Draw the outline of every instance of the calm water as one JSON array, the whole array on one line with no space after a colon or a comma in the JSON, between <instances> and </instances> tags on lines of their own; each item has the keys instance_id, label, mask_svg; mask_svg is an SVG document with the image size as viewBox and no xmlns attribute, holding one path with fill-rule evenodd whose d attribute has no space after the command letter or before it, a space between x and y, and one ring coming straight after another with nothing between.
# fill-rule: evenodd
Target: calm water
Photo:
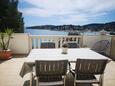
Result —
<instances>
[{"instance_id":1,"label":"calm water","mask_svg":"<svg viewBox=\"0 0 115 86\"><path fill-rule=\"evenodd\" d=\"M32 29L25 29L25 33L30 33L32 35L67 35L68 33L69 32L60 31L56 31L44 30Z\"/></svg>"},{"instance_id":2,"label":"calm water","mask_svg":"<svg viewBox=\"0 0 115 86\"><path fill-rule=\"evenodd\" d=\"M31 35L68 35L68 32L62 31L56 31L46 30L32 29L25 29L25 33L29 33ZM99 32L92 32L88 31L80 34L87 35L99 35Z\"/></svg>"}]
</instances>

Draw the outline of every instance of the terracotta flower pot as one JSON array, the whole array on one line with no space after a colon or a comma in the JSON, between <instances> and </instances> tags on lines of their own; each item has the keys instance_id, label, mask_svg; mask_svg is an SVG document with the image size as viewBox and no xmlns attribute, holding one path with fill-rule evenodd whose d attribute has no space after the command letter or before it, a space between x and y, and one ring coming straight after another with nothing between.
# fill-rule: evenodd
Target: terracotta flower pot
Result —
<instances>
[{"instance_id":1,"label":"terracotta flower pot","mask_svg":"<svg viewBox=\"0 0 115 86\"><path fill-rule=\"evenodd\" d=\"M8 50L4 50L6 51L0 51L0 59L5 60L7 60L11 58L12 56L12 51Z\"/></svg>"}]
</instances>

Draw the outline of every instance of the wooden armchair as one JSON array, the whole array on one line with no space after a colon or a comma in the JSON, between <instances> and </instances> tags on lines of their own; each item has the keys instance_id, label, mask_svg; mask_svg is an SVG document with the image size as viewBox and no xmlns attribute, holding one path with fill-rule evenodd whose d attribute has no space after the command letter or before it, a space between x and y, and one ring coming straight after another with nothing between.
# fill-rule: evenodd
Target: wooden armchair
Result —
<instances>
[{"instance_id":1,"label":"wooden armchair","mask_svg":"<svg viewBox=\"0 0 115 86\"><path fill-rule=\"evenodd\" d=\"M78 43L74 42L67 42L68 48L79 48L80 47Z\"/></svg>"},{"instance_id":2,"label":"wooden armchair","mask_svg":"<svg viewBox=\"0 0 115 86\"><path fill-rule=\"evenodd\" d=\"M53 42L42 42L41 44L41 48L55 48L55 43Z\"/></svg>"},{"instance_id":3,"label":"wooden armchair","mask_svg":"<svg viewBox=\"0 0 115 86\"><path fill-rule=\"evenodd\" d=\"M68 62L67 60L60 60L56 61L58 60L54 61L42 61L36 60L35 63L35 68L36 82L36 86L51 86L56 85L56 86L60 85L64 85L65 86L65 79L67 70L67 66Z\"/></svg>"},{"instance_id":4,"label":"wooden armchair","mask_svg":"<svg viewBox=\"0 0 115 86\"><path fill-rule=\"evenodd\" d=\"M76 64L75 71L74 86L76 86L77 82L79 84L98 84L99 86L103 86L104 71L105 68L108 60L103 60L89 59L77 59ZM99 78L96 77L96 75L99 75Z\"/></svg>"}]
</instances>

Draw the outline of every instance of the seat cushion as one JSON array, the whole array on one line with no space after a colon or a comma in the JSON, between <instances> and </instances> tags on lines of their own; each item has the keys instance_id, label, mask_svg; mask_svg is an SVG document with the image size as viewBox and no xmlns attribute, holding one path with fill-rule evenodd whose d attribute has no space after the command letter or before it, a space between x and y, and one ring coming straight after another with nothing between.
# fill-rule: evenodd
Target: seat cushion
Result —
<instances>
[{"instance_id":1,"label":"seat cushion","mask_svg":"<svg viewBox=\"0 0 115 86\"><path fill-rule=\"evenodd\" d=\"M53 42L42 42L41 44L41 48L55 48L55 43Z\"/></svg>"},{"instance_id":2,"label":"seat cushion","mask_svg":"<svg viewBox=\"0 0 115 86\"><path fill-rule=\"evenodd\" d=\"M74 42L67 42L68 46L68 48L79 48L78 44Z\"/></svg>"},{"instance_id":3,"label":"seat cushion","mask_svg":"<svg viewBox=\"0 0 115 86\"><path fill-rule=\"evenodd\" d=\"M79 74L78 76L77 74L76 81L78 83L86 84L91 83L99 83L99 82L94 75L89 75Z\"/></svg>"},{"instance_id":4,"label":"seat cushion","mask_svg":"<svg viewBox=\"0 0 115 86\"><path fill-rule=\"evenodd\" d=\"M80 74L77 74L76 79L77 80L93 80L97 78L93 75Z\"/></svg>"},{"instance_id":5,"label":"seat cushion","mask_svg":"<svg viewBox=\"0 0 115 86\"><path fill-rule=\"evenodd\" d=\"M49 75L47 76L39 76L39 81L42 82L48 82L57 81L61 81L62 80L62 76L56 75L51 75L53 76Z\"/></svg>"}]
</instances>

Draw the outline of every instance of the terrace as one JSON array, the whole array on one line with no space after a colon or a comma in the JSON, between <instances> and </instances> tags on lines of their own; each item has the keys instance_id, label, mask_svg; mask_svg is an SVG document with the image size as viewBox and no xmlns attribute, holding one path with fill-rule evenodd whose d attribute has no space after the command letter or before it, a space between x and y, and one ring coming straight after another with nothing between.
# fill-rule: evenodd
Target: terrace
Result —
<instances>
[{"instance_id":1,"label":"terrace","mask_svg":"<svg viewBox=\"0 0 115 86\"><path fill-rule=\"evenodd\" d=\"M108 49L106 53L107 53L108 57L112 59L113 60L115 60L115 36L105 35L86 36L82 35L78 36L31 36L28 34L17 33L13 34L14 38L12 39L10 44L10 48L13 52L13 54L14 54L12 59L4 61L0 61L0 86L29 86L29 81L28 81L30 78L29 74L25 75L24 78L21 78L19 74L20 71L25 59L29 53L31 49L36 48L40 48L40 43L44 41L46 41L55 42L56 46L54 47L59 48L61 48L64 41L68 41L65 39L69 38L74 41L78 43L80 47L86 47L91 48L94 44L96 42L100 40L109 40L110 44L111 44ZM115 82L114 84L115 78L115 71L114 66L115 68L115 63L114 61L110 61L112 62L108 63L105 71L104 84L104 86L115 86Z\"/></svg>"}]
</instances>

